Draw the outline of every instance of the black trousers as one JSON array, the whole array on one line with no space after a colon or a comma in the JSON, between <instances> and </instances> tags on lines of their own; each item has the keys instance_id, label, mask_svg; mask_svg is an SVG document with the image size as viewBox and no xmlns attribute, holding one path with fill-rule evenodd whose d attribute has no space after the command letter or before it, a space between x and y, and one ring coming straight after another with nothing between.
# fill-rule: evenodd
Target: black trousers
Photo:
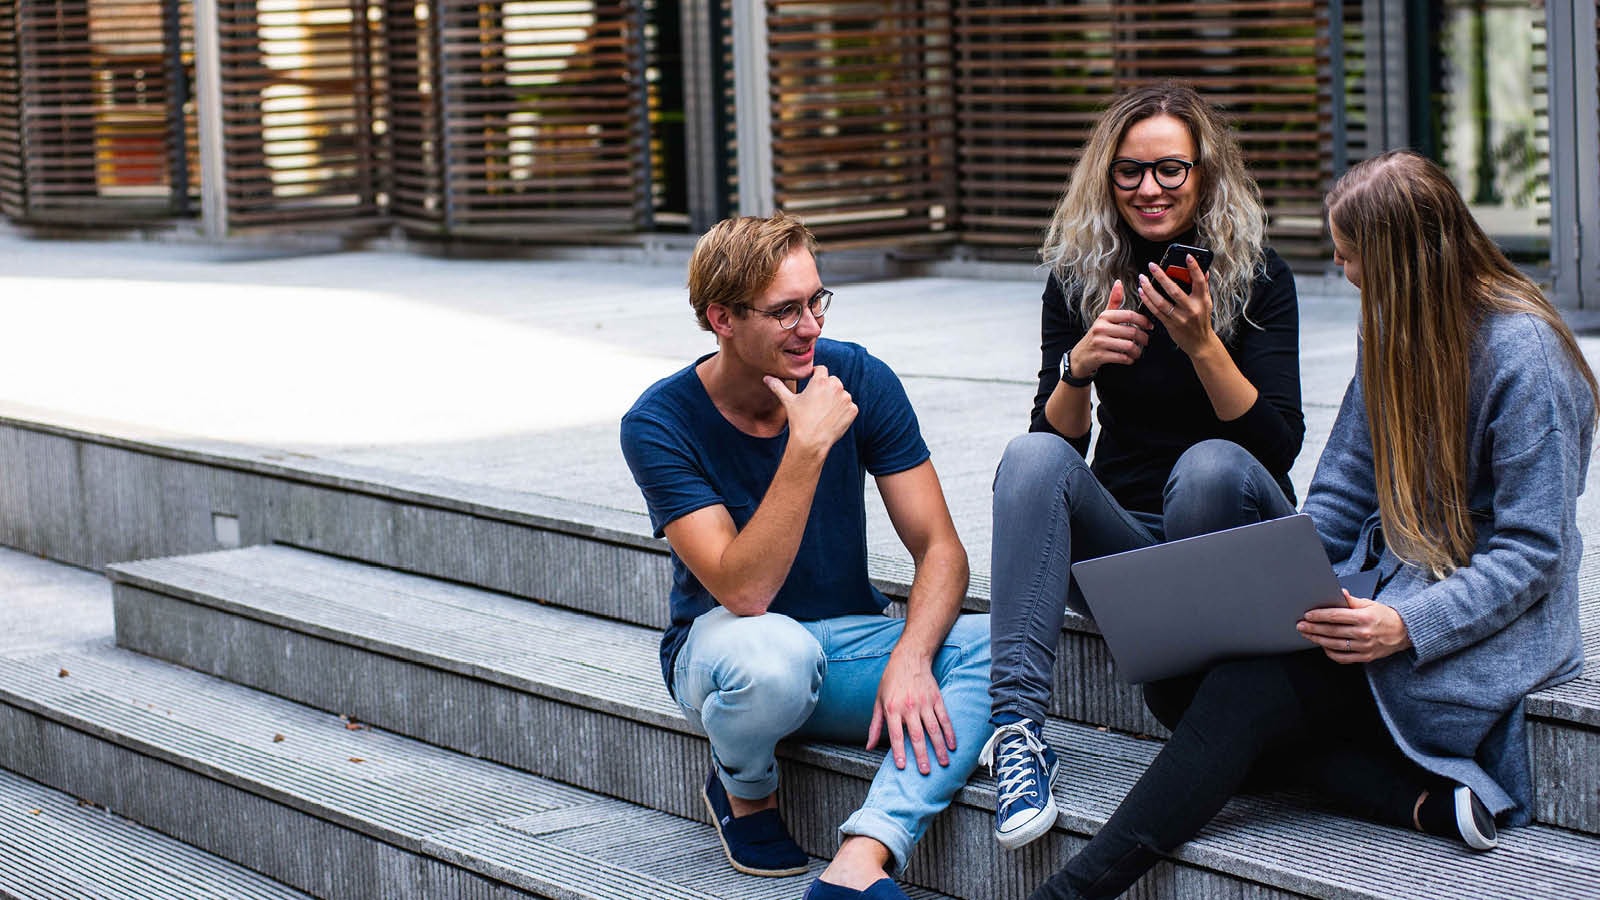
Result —
<instances>
[{"instance_id":1,"label":"black trousers","mask_svg":"<svg viewBox=\"0 0 1600 900\"><path fill-rule=\"evenodd\" d=\"M1032 900L1117 897L1166 853L1193 836L1242 788L1305 788L1341 812L1409 828L1416 800L1423 790L1442 788L1444 783L1403 756L1383 724L1360 665L1339 665L1317 650L1229 662L1197 675L1147 684L1144 699L1151 710L1174 734L1108 821L1083 849L1032 895Z\"/></svg>"}]
</instances>

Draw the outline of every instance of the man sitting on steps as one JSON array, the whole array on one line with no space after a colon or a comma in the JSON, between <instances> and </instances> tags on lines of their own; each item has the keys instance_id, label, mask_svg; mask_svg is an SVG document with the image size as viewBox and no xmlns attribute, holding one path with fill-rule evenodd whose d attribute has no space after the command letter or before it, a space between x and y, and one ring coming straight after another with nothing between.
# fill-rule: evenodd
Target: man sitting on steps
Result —
<instances>
[{"instance_id":1,"label":"man sitting on steps","mask_svg":"<svg viewBox=\"0 0 1600 900\"><path fill-rule=\"evenodd\" d=\"M713 763L703 793L730 861L742 873L775 876L803 873L808 861L778 814L775 744L786 736L875 745L886 732L891 746L860 808L841 825L838 854L806 892L808 900L905 897L889 874L900 870L929 823L967 780L991 730L988 723L989 617L959 614L969 568L914 413L896 374L857 345L819 338L832 295L818 278L814 238L797 219L783 215L724 220L699 239L690 263L688 294L700 326L716 335L717 350L649 388L622 420L621 439L626 460L646 499L653 527L672 547L671 625L662 641L663 675L686 718L709 737ZM887 600L867 579L864 474L873 474L893 526L916 564L904 621L883 615Z\"/></svg>"}]
</instances>

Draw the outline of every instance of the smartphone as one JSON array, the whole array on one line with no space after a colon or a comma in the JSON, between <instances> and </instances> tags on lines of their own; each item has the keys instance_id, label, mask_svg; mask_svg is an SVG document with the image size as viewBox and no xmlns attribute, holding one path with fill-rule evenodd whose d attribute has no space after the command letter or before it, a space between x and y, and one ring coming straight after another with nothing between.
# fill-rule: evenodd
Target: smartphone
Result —
<instances>
[{"instance_id":1,"label":"smartphone","mask_svg":"<svg viewBox=\"0 0 1600 900\"><path fill-rule=\"evenodd\" d=\"M1187 289L1191 286L1186 260L1186 256L1191 255L1195 258L1202 272L1208 272L1214 253L1209 249L1172 242L1165 250L1160 266L1168 276Z\"/></svg>"}]
</instances>

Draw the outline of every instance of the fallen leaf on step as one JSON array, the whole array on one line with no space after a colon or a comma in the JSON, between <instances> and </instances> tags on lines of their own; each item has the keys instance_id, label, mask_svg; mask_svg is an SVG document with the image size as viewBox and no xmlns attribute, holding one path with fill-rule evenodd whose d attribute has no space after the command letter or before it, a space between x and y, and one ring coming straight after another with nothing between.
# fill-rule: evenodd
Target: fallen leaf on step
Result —
<instances>
[{"instance_id":1,"label":"fallen leaf on step","mask_svg":"<svg viewBox=\"0 0 1600 900\"><path fill-rule=\"evenodd\" d=\"M63 678L69 677L70 674L68 669L64 668L61 668L58 673L58 677Z\"/></svg>"},{"instance_id":2,"label":"fallen leaf on step","mask_svg":"<svg viewBox=\"0 0 1600 900\"><path fill-rule=\"evenodd\" d=\"M363 758L355 757L350 757L349 761L353 763L362 763L365 761Z\"/></svg>"},{"instance_id":3,"label":"fallen leaf on step","mask_svg":"<svg viewBox=\"0 0 1600 900\"><path fill-rule=\"evenodd\" d=\"M35 808L30 810L30 814L35 815L42 815L42 809Z\"/></svg>"},{"instance_id":4,"label":"fallen leaf on step","mask_svg":"<svg viewBox=\"0 0 1600 900\"><path fill-rule=\"evenodd\" d=\"M285 737L282 733L278 733L273 735L272 741L275 743L279 743L285 741Z\"/></svg>"}]
</instances>

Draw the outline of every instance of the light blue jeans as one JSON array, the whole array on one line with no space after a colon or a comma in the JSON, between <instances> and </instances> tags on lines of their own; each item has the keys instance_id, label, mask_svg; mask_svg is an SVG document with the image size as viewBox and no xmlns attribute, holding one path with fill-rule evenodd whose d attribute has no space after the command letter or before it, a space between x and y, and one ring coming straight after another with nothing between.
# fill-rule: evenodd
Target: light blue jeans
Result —
<instances>
[{"instance_id":1,"label":"light blue jeans","mask_svg":"<svg viewBox=\"0 0 1600 900\"><path fill-rule=\"evenodd\" d=\"M902 634L904 621L879 615L857 615L803 622L776 613L741 618L719 607L696 619L674 665L674 696L687 719L710 739L715 767L730 795L755 800L773 793L780 784L774 750L778 740L791 737L861 745L866 739L887 658ZM929 746L930 775L921 775L909 744L903 770L886 754L861 807L840 826L840 834L872 837L890 851L895 872L902 868L933 817L946 808L969 777L989 736L989 623L987 615L962 615L956 620L931 666L958 740L948 766L941 766Z\"/></svg>"},{"instance_id":2,"label":"light blue jeans","mask_svg":"<svg viewBox=\"0 0 1600 900\"><path fill-rule=\"evenodd\" d=\"M1052 688L1057 645L1067 606L1087 615L1087 608L1069 570L1073 562L1294 514L1295 510L1271 475L1246 449L1226 440L1205 440L1190 447L1176 462L1165 485L1162 515L1126 511L1103 487L1078 452L1062 438L1050 433L1028 433L1012 440L1005 451L994 481L991 571L992 677L992 711L996 721L1044 720Z\"/></svg>"}]
</instances>

